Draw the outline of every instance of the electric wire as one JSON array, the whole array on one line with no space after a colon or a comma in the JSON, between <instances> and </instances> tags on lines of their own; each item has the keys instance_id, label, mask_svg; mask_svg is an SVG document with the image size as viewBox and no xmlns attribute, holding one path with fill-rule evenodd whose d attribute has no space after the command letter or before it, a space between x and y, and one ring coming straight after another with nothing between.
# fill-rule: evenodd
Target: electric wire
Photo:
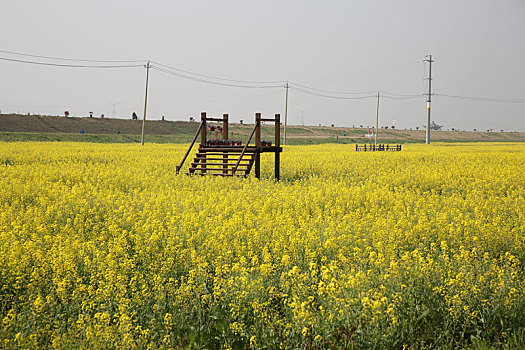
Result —
<instances>
[{"instance_id":1,"label":"electric wire","mask_svg":"<svg viewBox=\"0 0 525 350\"><path fill-rule=\"evenodd\" d=\"M206 78L231 82L243 83L262 84L283 84L286 82L284 81L257 81L239 80L223 78L218 77L209 75L206 75L185 70L180 69L175 67L163 64L156 61L151 61L151 63L155 64L164 68L187 74L195 75L196 76Z\"/></svg>"},{"instance_id":2,"label":"electric wire","mask_svg":"<svg viewBox=\"0 0 525 350\"><path fill-rule=\"evenodd\" d=\"M322 92L326 93L347 95L364 95L369 94L376 93L376 91L356 92L350 92L336 91L328 90L313 88L308 86L293 82L289 82L289 86L293 87L294 86L298 86L301 88L307 89L309 90Z\"/></svg>"},{"instance_id":3,"label":"electric wire","mask_svg":"<svg viewBox=\"0 0 525 350\"><path fill-rule=\"evenodd\" d=\"M67 58L48 56L36 55L4 50L0 50L0 53L5 53L13 55L24 56L28 57L41 58L56 60L65 61L85 62L104 63L136 63L145 62L148 60L103 60L83 59L79 59Z\"/></svg>"},{"instance_id":4,"label":"electric wire","mask_svg":"<svg viewBox=\"0 0 525 350\"><path fill-rule=\"evenodd\" d=\"M380 95L381 98L392 99L401 100L418 99L423 98L424 96L422 93L421 95L405 96L404 97L392 96Z\"/></svg>"},{"instance_id":5,"label":"electric wire","mask_svg":"<svg viewBox=\"0 0 525 350\"><path fill-rule=\"evenodd\" d=\"M525 100L510 99L504 98L481 97L465 96L457 95L443 94L439 93L441 94L434 94L435 96L442 97L458 99L489 102L508 103L524 104Z\"/></svg>"},{"instance_id":6,"label":"electric wire","mask_svg":"<svg viewBox=\"0 0 525 350\"><path fill-rule=\"evenodd\" d=\"M276 81L255 81L231 79L202 74L184 70L155 61L149 61L161 67L151 66L152 69L177 77L199 82L222 86L259 89L270 88L283 88L286 81L282 80ZM303 93L326 98L348 100L353 100L373 98L377 97L374 91L355 92L339 91L320 89L294 82L288 81L289 87ZM143 64L119 64L97 65L67 64L63 63L42 62L30 60L0 57L0 60L21 63L48 66L75 68L99 68L103 69L120 68L130 68L143 67ZM143 63L148 60L107 60L79 59L29 54L5 50L0 50L0 53L13 55L62 61L79 62L104 63ZM431 94L434 96L475 101L524 104L525 100L502 98L469 96L446 94ZM383 91L379 91L381 97L389 99L415 99L426 95L427 93L419 95L400 94ZM364 72L371 72L379 70L390 69L407 65L412 65L416 62L408 62L400 64L368 69ZM425 77L427 72L426 65L422 65ZM363 96L336 96L334 95L365 95ZM230 84L232 83L244 83L242 84ZM247 85L249 84L260 84L258 85Z\"/></svg>"},{"instance_id":7,"label":"electric wire","mask_svg":"<svg viewBox=\"0 0 525 350\"><path fill-rule=\"evenodd\" d=\"M324 81L325 83L342 81L354 79L358 79L364 77L376 74L381 71L397 70L397 71L414 67L419 65L424 62L421 57L413 59L400 62L388 65L369 68L360 70L353 73L348 74L344 75L340 74L335 78L330 78Z\"/></svg>"},{"instance_id":8,"label":"electric wire","mask_svg":"<svg viewBox=\"0 0 525 350\"><path fill-rule=\"evenodd\" d=\"M259 94L247 96L242 96L220 97L207 100L202 100L202 99L197 102L182 103L176 104L165 105L161 104L157 104L154 108L163 108L167 107L172 108L178 108L187 106L200 105L204 103L220 103L225 101L238 100L246 99L263 97L264 96L275 95L279 92L275 91L270 91L272 92L267 92Z\"/></svg>"},{"instance_id":9,"label":"electric wire","mask_svg":"<svg viewBox=\"0 0 525 350\"><path fill-rule=\"evenodd\" d=\"M260 81L240 80L224 78L192 72L187 70L184 70L155 61L150 61L159 66L169 69L188 74L210 79L242 83L265 84L283 84L287 82L283 80L271 81ZM401 66L420 64L420 60L418 57L417 61L411 60L402 62L397 64L379 67L367 69L363 70L366 71L387 70ZM309 87L296 83L294 84L300 86L304 88L309 88ZM343 93L346 94L353 94L353 93ZM329 91L323 91L328 93ZM318 90L322 92L323 90ZM354 93L357 94L361 93Z\"/></svg>"},{"instance_id":10,"label":"electric wire","mask_svg":"<svg viewBox=\"0 0 525 350\"><path fill-rule=\"evenodd\" d=\"M233 84L218 82L190 76L164 69L159 67L151 66L152 69L171 75L190 80L205 83L216 85L233 87L244 88L252 88L256 89L271 88L282 88L282 85L247 85Z\"/></svg>"},{"instance_id":11,"label":"electric wire","mask_svg":"<svg viewBox=\"0 0 525 350\"><path fill-rule=\"evenodd\" d=\"M395 93L384 91L379 91L380 94L385 95L390 95L402 97L420 97L424 94L405 94Z\"/></svg>"},{"instance_id":12,"label":"electric wire","mask_svg":"<svg viewBox=\"0 0 525 350\"><path fill-rule=\"evenodd\" d=\"M298 86L307 90L316 91L337 95L368 95L377 93L377 91L353 92L348 92L327 90L314 88L305 85L297 84L299 83L290 82L291 86L290 87L303 92L308 93L308 92L296 87ZM419 94L404 94L394 93L383 91L379 91L382 97L393 99L410 99L419 98L423 95ZM322 97L335 98L339 96L329 96L322 94L314 94L314 95ZM387 96L392 95L394 96Z\"/></svg>"},{"instance_id":13,"label":"electric wire","mask_svg":"<svg viewBox=\"0 0 525 350\"><path fill-rule=\"evenodd\" d=\"M363 95L374 94L378 92L376 91L353 92L341 91L327 90L315 88L293 82L289 82L293 88L294 85L308 90L317 91L331 94L340 95ZM399 96L398 100L399 99L408 98L415 98L422 96L419 94L405 94L395 93L383 91L378 91L383 95L388 95Z\"/></svg>"},{"instance_id":14,"label":"electric wire","mask_svg":"<svg viewBox=\"0 0 525 350\"><path fill-rule=\"evenodd\" d=\"M333 96L322 94L317 93L315 92L309 91L295 87L292 87L293 89L303 93L321 97L329 98L333 99L350 100L355 100L372 98L376 98L378 96L374 95L364 96L346 97L338 96Z\"/></svg>"},{"instance_id":15,"label":"electric wire","mask_svg":"<svg viewBox=\"0 0 525 350\"><path fill-rule=\"evenodd\" d=\"M11 59L3 57L0 57L0 60L15 62L20 63L39 65L48 66L66 67L73 68L102 68L106 69L113 68L125 68L142 67L142 65L86 65L66 64L52 63L32 61L26 60Z\"/></svg>"}]
</instances>

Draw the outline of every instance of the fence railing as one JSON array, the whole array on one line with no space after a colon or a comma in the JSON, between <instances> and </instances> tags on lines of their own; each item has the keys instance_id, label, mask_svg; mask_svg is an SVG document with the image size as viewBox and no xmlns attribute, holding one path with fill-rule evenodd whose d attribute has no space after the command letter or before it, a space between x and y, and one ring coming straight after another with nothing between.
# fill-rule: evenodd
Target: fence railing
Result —
<instances>
[{"instance_id":1,"label":"fence railing","mask_svg":"<svg viewBox=\"0 0 525 350\"><path fill-rule=\"evenodd\" d=\"M356 151L401 151L402 149L402 145L398 144L399 145L386 145L382 144L374 145L360 145L356 144Z\"/></svg>"}]
</instances>

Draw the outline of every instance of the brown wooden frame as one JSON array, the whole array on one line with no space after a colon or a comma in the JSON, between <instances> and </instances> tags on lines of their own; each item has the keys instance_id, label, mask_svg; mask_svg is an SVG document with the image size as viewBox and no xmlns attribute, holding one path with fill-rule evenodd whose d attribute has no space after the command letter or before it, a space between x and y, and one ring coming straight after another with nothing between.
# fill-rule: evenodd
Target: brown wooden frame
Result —
<instances>
[{"instance_id":1,"label":"brown wooden frame","mask_svg":"<svg viewBox=\"0 0 525 350\"><path fill-rule=\"evenodd\" d=\"M238 171L244 171L244 176L248 175L253 164L256 178L260 179L261 153L265 153L270 152L274 153L275 179L279 181L280 175L280 154L282 151L280 144L280 115L276 113L274 118L262 118L260 113L256 113L255 118L255 125L248 140L244 146L232 145L228 144L229 121L228 114L223 114L223 118L217 118L207 117L206 112L201 112L201 123L183 159L176 169L178 174L191 150L200 133L200 143L198 156L190 169L190 174L198 172L201 175L208 173L215 175L230 176L235 176ZM222 122L222 138L226 141L226 145L209 145L207 142L207 122L210 121ZM275 122L275 146L262 146L261 141L261 123L262 121ZM253 159L244 159L248 152ZM249 145L255 135L255 145ZM230 158L236 154L240 154L238 159ZM212 161L223 160L219 163ZM208 153L211 153L212 157L208 157ZM212 162L208 164L208 159ZM235 164L229 163L235 161ZM222 171L217 174L216 171ZM213 167L220 166L220 168Z\"/></svg>"}]
</instances>

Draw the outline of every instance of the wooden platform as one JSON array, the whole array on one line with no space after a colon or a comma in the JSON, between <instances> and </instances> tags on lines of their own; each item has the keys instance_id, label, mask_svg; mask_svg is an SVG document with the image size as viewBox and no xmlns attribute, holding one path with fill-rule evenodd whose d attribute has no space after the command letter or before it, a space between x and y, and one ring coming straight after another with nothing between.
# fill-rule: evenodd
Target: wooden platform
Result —
<instances>
[{"instance_id":1,"label":"wooden platform","mask_svg":"<svg viewBox=\"0 0 525 350\"><path fill-rule=\"evenodd\" d=\"M276 114L274 118L270 119L261 117L260 113L256 113L256 117L255 126L246 144L242 145L228 145L228 132L228 115L224 114L222 119L214 118L207 118L204 112L201 115L201 123L186 154L177 169L178 174L191 150L199 134L201 137L201 142L197 153L188 170L189 175L239 176L248 176L253 168L256 178L260 178L260 153L275 153L275 178L278 180L280 176L280 154L283 150L280 144L280 115ZM261 141L261 121L269 121L275 123L275 145L270 146L270 141ZM214 131L219 127L206 125L208 121L222 121L222 139L218 139L207 141L207 129ZM255 135L255 144L250 146L250 142ZM219 145L209 143L220 143Z\"/></svg>"}]
</instances>

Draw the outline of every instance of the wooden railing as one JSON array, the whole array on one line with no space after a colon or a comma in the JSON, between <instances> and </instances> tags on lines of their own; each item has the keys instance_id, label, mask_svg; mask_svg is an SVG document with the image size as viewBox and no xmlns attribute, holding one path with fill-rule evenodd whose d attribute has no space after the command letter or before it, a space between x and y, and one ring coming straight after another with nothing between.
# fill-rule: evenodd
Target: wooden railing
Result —
<instances>
[{"instance_id":1,"label":"wooden railing","mask_svg":"<svg viewBox=\"0 0 525 350\"><path fill-rule=\"evenodd\" d=\"M248 140L244 146L242 151L235 165L232 170L232 174L234 175L241 161L252 138L259 126L259 123L256 122L256 124Z\"/></svg>"},{"instance_id":2,"label":"wooden railing","mask_svg":"<svg viewBox=\"0 0 525 350\"><path fill-rule=\"evenodd\" d=\"M366 144L361 146L357 144L356 145L356 151L401 151L402 147L401 145L386 145L382 144L376 145L366 145Z\"/></svg>"},{"instance_id":3,"label":"wooden railing","mask_svg":"<svg viewBox=\"0 0 525 350\"><path fill-rule=\"evenodd\" d=\"M179 174L179 172L192 149L200 132L206 122L205 120L203 121L201 121L201 123L188 149L181 162L176 168L176 174Z\"/></svg>"}]
</instances>

